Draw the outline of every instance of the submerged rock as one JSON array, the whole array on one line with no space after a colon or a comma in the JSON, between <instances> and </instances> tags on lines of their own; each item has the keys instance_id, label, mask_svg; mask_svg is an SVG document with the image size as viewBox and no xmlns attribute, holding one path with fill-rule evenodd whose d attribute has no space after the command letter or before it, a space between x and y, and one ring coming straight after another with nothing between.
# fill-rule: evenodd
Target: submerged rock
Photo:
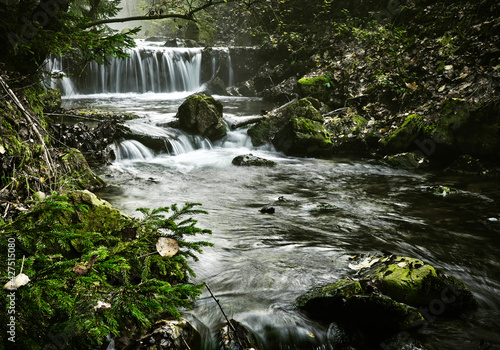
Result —
<instances>
[{"instance_id":1,"label":"submerged rock","mask_svg":"<svg viewBox=\"0 0 500 350\"><path fill-rule=\"evenodd\" d=\"M241 166L255 166L272 167L276 165L277 163L273 161L262 158L255 156L252 154L248 154L246 155L241 155L236 157L232 160L232 164L234 165Z\"/></svg>"},{"instance_id":2,"label":"submerged rock","mask_svg":"<svg viewBox=\"0 0 500 350\"><path fill-rule=\"evenodd\" d=\"M212 97L204 94L196 94L190 96L183 102L179 108L176 116L179 120L179 125L181 129L189 132L207 137L212 141L218 140L226 135L227 130L222 118L223 110L223 105Z\"/></svg>"},{"instance_id":3,"label":"submerged rock","mask_svg":"<svg viewBox=\"0 0 500 350\"><path fill-rule=\"evenodd\" d=\"M433 317L440 315L455 315L475 308L477 303L472 294L461 281L451 276L418 259L391 255L379 257L369 257L348 266L357 271L354 278L347 278L325 286L315 288L298 298L296 304L313 317L329 321L338 321L361 331L371 337L386 337L392 333L411 329L419 326L432 313Z\"/></svg>"}]
</instances>

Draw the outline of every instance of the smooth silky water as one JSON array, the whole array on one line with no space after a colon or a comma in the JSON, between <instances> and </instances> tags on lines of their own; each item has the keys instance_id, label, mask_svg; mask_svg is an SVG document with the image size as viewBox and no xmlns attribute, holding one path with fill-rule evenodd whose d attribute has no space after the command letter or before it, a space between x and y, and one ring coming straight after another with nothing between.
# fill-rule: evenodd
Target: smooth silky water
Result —
<instances>
[{"instance_id":1,"label":"smooth silky water","mask_svg":"<svg viewBox=\"0 0 500 350\"><path fill-rule=\"evenodd\" d=\"M112 165L99 168L98 173L109 184L99 195L129 215L137 216L139 207L156 208L174 203L199 202L209 214L196 216L199 227L211 229L214 234L196 238L212 242L214 247L205 248L198 262L190 263L197 275L191 282L198 283L206 282L219 300L226 314L246 326L256 336L259 349L345 349L345 338L337 326L313 321L294 307L294 300L312 287L336 281L354 273L347 268L350 255L386 252L422 259L463 280L478 299L480 306L476 313L454 320L437 317L428 321L416 335L419 342L407 345L407 349L420 349L416 344L422 343L424 349L475 349L500 347L500 186L497 180L471 177L452 176L392 169L374 160L337 157L322 159L287 157L270 147L254 148L244 129L229 132L223 140L213 143L161 125L174 119L178 107L191 92L69 95L64 98L64 108L85 107L135 113L141 117L126 123L137 132L170 138L171 153L156 154L142 145L128 140L114 147L118 156ZM183 314L202 334L205 349L217 348L216 334L224 322L223 315L206 290L192 310L184 310ZM233 119L258 115L271 106L257 99L214 96L224 104L224 116ZM272 168L232 166L231 161L235 156L249 153L276 161L278 165ZM427 188L434 185L444 185L458 188L460 193L443 197L433 195ZM270 203L276 208L275 214L261 214L258 209ZM317 207L322 204L335 205L339 210L325 211ZM275 203L280 196L287 200Z\"/></svg>"}]
</instances>

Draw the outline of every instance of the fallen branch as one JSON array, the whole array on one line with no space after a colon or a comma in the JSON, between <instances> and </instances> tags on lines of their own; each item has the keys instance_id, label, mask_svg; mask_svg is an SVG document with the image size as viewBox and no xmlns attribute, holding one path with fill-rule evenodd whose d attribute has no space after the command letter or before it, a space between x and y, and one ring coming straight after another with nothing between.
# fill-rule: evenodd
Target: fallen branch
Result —
<instances>
[{"instance_id":1,"label":"fallen branch","mask_svg":"<svg viewBox=\"0 0 500 350\"><path fill-rule=\"evenodd\" d=\"M225 120L232 131L233 130L234 130L241 127L246 126L250 124L253 124L266 119L268 117L264 116L255 116L257 117L241 118L236 119L228 118L226 116Z\"/></svg>"}]
</instances>

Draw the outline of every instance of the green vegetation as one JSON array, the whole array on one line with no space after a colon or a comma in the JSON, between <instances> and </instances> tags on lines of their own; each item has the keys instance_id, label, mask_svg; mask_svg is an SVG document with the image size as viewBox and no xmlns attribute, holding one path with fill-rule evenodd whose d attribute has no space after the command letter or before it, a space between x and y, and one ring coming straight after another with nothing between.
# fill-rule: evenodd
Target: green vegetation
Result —
<instances>
[{"instance_id":1,"label":"green vegetation","mask_svg":"<svg viewBox=\"0 0 500 350\"><path fill-rule=\"evenodd\" d=\"M29 282L16 290L16 349L41 349L57 340L65 344L60 348L85 349L101 345L108 334L113 336L139 333L148 327L160 312L166 311L179 318L179 307L189 307L194 299L201 293L202 285L194 285L186 283L188 276L194 274L188 263L189 258L197 259L202 247L212 245L203 241L194 242L187 237L211 232L197 227L192 215L207 212L194 208L200 204L188 203L181 208L174 205L151 210L138 209L143 215L142 219L121 218L121 224L94 226L95 232L88 232L88 223L107 219L98 219L93 211L95 206L73 202L70 197L53 194L45 200L36 202L31 210L9 223L0 225L0 253L6 257L9 243L15 248L15 270L29 276ZM161 256L156 249L159 237L167 237L177 242L179 249L174 256ZM3 325L10 322L5 303L0 319ZM2 271L8 271L7 259L1 259L0 264ZM8 300L8 290L0 289L1 300ZM85 220L86 212L90 216Z\"/></svg>"}]
</instances>

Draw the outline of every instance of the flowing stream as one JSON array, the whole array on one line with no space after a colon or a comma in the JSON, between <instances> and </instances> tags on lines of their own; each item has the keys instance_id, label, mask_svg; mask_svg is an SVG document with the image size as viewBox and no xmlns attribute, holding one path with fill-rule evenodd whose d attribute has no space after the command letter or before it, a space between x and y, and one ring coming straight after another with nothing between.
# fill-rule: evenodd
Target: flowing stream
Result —
<instances>
[{"instance_id":1,"label":"flowing stream","mask_svg":"<svg viewBox=\"0 0 500 350\"><path fill-rule=\"evenodd\" d=\"M64 99L64 107L87 107L136 113L142 118L126 122L135 132L166 137L170 143L170 151L158 154L136 141L128 140L114 146L118 157L114 163L97 171L109 185L99 195L127 214L138 215L135 208L167 206L173 203L200 202L210 214L197 216L199 227L211 229L214 234L197 238L214 243L214 247L204 249L199 261L191 264L197 275L192 282L206 282L220 301L225 313L247 327L256 336L259 349L351 349L337 325L314 322L294 307L295 299L312 287L336 281L354 273L347 266L351 254L387 251L404 256L420 258L463 280L481 303L477 313L454 320L437 317L429 320L415 336L417 340L407 344L407 349L483 349L500 347L500 184L495 180L392 169L374 160L337 157L325 159L287 157L270 147L254 148L244 129L229 132L223 140L213 143L161 125L173 120L178 107L186 97L201 86L178 85L174 88L161 84L199 77L199 72L187 70L172 80L170 75L158 80L158 71L144 78L160 87L155 93L142 88L141 78L133 82L139 86L138 91L119 92L113 72L98 73L93 80L103 76L106 84L97 85L86 95L68 91ZM225 321L214 300L206 291L192 310L184 310L184 316L191 320L202 334L204 349L217 349L216 334ZM271 107L258 99L214 96L224 104L224 116L231 119L254 116ZM276 161L278 165L272 168L236 167L230 163L235 156L249 153ZM434 185L444 185L458 188L458 194L437 197L427 188ZM258 209L270 203L277 209L274 214L261 214ZM150 63L142 62L142 70L158 69L151 58ZM158 62L167 62L157 49L152 49ZM321 210L321 203L336 206L338 210ZM186 51L189 62L193 62L193 51ZM121 63L123 67L132 63L141 66L135 61ZM193 64L188 69L201 69Z\"/></svg>"}]
</instances>

